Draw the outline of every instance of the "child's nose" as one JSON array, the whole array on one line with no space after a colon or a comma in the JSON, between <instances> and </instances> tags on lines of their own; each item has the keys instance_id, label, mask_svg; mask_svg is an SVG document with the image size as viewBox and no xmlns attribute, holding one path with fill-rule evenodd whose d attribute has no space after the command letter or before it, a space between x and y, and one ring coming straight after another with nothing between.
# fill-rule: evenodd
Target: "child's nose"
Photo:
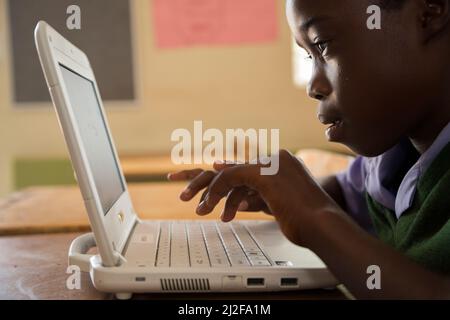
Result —
<instances>
[{"instance_id":1,"label":"child's nose","mask_svg":"<svg viewBox=\"0 0 450 320\"><path fill-rule=\"evenodd\" d=\"M307 91L308 95L312 98L320 101L324 100L329 96L331 95L332 91L332 87L329 81L323 72L319 72L321 71L316 69L312 76L309 83L308 82Z\"/></svg>"}]
</instances>

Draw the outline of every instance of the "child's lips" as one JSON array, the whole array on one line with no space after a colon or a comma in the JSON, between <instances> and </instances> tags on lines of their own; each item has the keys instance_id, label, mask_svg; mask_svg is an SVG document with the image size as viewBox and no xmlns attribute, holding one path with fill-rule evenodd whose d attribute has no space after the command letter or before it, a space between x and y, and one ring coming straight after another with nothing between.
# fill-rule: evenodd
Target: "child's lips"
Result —
<instances>
[{"instance_id":1,"label":"child's lips","mask_svg":"<svg viewBox=\"0 0 450 320\"><path fill-rule=\"evenodd\" d=\"M327 114L319 114L318 117L321 123L325 125L330 125L326 130L326 134L329 141L339 141L343 140L344 122L340 117Z\"/></svg>"},{"instance_id":2,"label":"child's lips","mask_svg":"<svg viewBox=\"0 0 450 320\"><path fill-rule=\"evenodd\" d=\"M344 133L344 127L343 129L344 123L342 120L340 120L333 123L327 128L326 133L328 140L333 142L342 141Z\"/></svg>"}]
</instances>

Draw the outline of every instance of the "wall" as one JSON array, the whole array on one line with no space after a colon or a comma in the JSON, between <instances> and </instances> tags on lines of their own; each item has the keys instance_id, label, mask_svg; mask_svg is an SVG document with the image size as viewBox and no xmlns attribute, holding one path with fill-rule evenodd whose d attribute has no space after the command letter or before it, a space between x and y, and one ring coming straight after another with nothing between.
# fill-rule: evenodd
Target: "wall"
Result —
<instances>
[{"instance_id":1,"label":"wall","mask_svg":"<svg viewBox=\"0 0 450 320\"><path fill-rule=\"evenodd\" d=\"M279 37L276 42L268 44L208 48L204 47L172 50L160 50L154 46L151 6L149 0L133 0L132 5L135 56L139 100L127 109L115 103L106 104L113 134L120 154L153 154L168 153L173 145L169 138L175 128L192 128L194 120L203 120L206 127L224 128L281 128L281 147L292 149L315 147L344 150L340 147L329 144L325 140L323 127L315 118L315 102L310 100L302 89L293 85L291 71L291 38L284 16L284 1L278 1ZM11 58L5 0L0 1L0 196L11 191L13 178L11 171L13 159L19 157L66 157L66 151L54 112L50 105L43 105L31 110L15 110L11 91L10 63Z\"/></svg>"}]
</instances>

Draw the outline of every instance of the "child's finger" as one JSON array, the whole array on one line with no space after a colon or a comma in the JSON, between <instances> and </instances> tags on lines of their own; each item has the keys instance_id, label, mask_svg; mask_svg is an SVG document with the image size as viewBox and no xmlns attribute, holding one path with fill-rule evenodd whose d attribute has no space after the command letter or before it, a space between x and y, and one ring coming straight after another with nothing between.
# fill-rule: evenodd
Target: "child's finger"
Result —
<instances>
[{"instance_id":1,"label":"child's finger","mask_svg":"<svg viewBox=\"0 0 450 320\"><path fill-rule=\"evenodd\" d=\"M173 173L169 173L167 177L169 181L182 181L191 180L193 179L202 173L205 170L199 169L194 169L190 170L185 170Z\"/></svg>"},{"instance_id":2,"label":"child's finger","mask_svg":"<svg viewBox=\"0 0 450 320\"><path fill-rule=\"evenodd\" d=\"M208 191L203 201L199 205L197 209L198 214L202 215L210 213L222 198L226 197L231 190L237 187L246 187L257 190L256 183L259 177L260 168L254 165L243 165L232 167L222 171L213 179L208 187Z\"/></svg>"},{"instance_id":3,"label":"child's finger","mask_svg":"<svg viewBox=\"0 0 450 320\"><path fill-rule=\"evenodd\" d=\"M221 220L224 222L228 222L232 221L235 217L238 210L240 204L247 194L247 188L243 187L239 187L234 189L228 194L225 204L224 208L221 215Z\"/></svg>"},{"instance_id":4,"label":"child's finger","mask_svg":"<svg viewBox=\"0 0 450 320\"><path fill-rule=\"evenodd\" d=\"M190 200L201 190L208 186L212 180L213 180L216 175L216 173L212 171L203 171L190 182L186 188L181 194L180 196L181 200L185 201L189 201Z\"/></svg>"},{"instance_id":5,"label":"child's finger","mask_svg":"<svg viewBox=\"0 0 450 320\"><path fill-rule=\"evenodd\" d=\"M238 165L238 163L237 162L227 161L215 161L213 165L214 170L219 171L221 171L227 168L229 168Z\"/></svg>"},{"instance_id":6,"label":"child's finger","mask_svg":"<svg viewBox=\"0 0 450 320\"><path fill-rule=\"evenodd\" d=\"M239 206L238 211L255 212L267 210L267 206L266 204L260 196L259 194L249 195L247 193L247 195L241 202Z\"/></svg>"},{"instance_id":7,"label":"child's finger","mask_svg":"<svg viewBox=\"0 0 450 320\"><path fill-rule=\"evenodd\" d=\"M199 202L199 203L203 202L208 192L208 188L206 188L202 194L200 199Z\"/></svg>"}]
</instances>

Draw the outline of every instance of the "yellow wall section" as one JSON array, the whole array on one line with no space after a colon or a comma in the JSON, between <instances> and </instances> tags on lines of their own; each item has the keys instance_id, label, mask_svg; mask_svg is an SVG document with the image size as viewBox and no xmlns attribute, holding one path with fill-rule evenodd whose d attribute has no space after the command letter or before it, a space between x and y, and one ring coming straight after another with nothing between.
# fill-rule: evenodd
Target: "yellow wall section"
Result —
<instances>
[{"instance_id":1,"label":"yellow wall section","mask_svg":"<svg viewBox=\"0 0 450 320\"><path fill-rule=\"evenodd\" d=\"M278 1L279 36L276 42L265 44L207 48L203 47L169 50L155 48L150 0L132 0L132 6L136 76L139 100L132 107L124 108L119 103L106 103L113 134L120 154L139 154L168 153L173 145L169 138L175 128L193 128L193 120L203 120L206 128L280 128L281 144L283 148L295 149L307 147L317 147L331 149L341 148L327 143L324 136L324 129L315 118L315 102L309 99L303 89L294 87L291 74L291 42L290 33L284 17L284 1ZM65 145L58 126L55 113L49 104L26 110L14 108L12 93L11 64L11 52L6 11L6 0L0 0L0 196L11 191L13 183L11 168L12 159L19 157L66 157Z\"/></svg>"}]
</instances>

